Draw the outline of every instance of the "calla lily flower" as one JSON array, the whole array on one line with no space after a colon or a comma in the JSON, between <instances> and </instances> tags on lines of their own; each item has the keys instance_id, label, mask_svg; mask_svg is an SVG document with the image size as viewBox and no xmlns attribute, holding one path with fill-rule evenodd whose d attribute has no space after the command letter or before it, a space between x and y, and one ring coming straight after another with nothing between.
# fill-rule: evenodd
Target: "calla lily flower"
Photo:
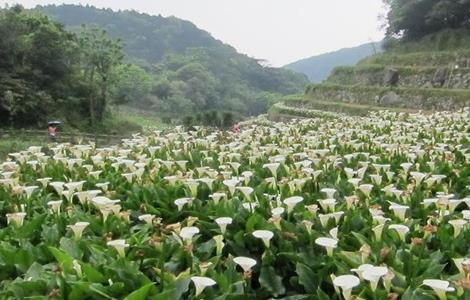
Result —
<instances>
[{"instance_id":1,"label":"calla lily flower","mask_svg":"<svg viewBox=\"0 0 470 300\"><path fill-rule=\"evenodd\" d=\"M324 192L329 200L330 199L334 198L334 194L336 193L336 189L330 188L323 188L320 190L323 194Z\"/></svg>"},{"instance_id":2,"label":"calla lily flower","mask_svg":"<svg viewBox=\"0 0 470 300\"><path fill-rule=\"evenodd\" d=\"M464 267L466 267L468 271L470 268L470 258L454 258L453 261L463 278L464 277L465 277L467 273L470 273L470 272L465 272Z\"/></svg>"},{"instance_id":3,"label":"calla lily flower","mask_svg":"<svg viewBox=\"0 0 470 300\"><path fill-rule=\"evenodd\" d=\"M229 217L220 217L219 219L218 217L215 221L219 226L222 233L223 235L226 231L226 226L232 224L233 219Z\"/></svg>"},{"instance_id":4,"label":"calla lily flower","mask_svg":"<svg viewBox=\"0 0 470 300\"><path fill-rule=\"evenodd\" d=\"M287 206L288 212L288 213L292 212L292 211L297 204L303 201L303 197L297 196L292 196L294 197L290 197L284 200L283 203Z\"/></svg>"},{"instance_id":5,"label":"calla lily flower","mask_svg":"<svg viewBox=\"0 0 470 300\"><path fill-rule=\"evenodd\" d=\"M359 278L353 275L343 275L336 277L333 281L333 283L335 287L341 288L343 296L346 300L347 300L351 299L351 295L352 289L360 284L360 282Z\"/></svg>"},{"instance_id":6,"label":"calla lily flower","mask_svg":"<svg viewBox=\"0 0 470 300\"><path fill-rule=\"evenodd\" d=\"M284 213L285 209L282 207L278 207L271 210L271 212L272 216L275 217L279 217Z\"/></svg>"},{"instance_id":7,"label":"calla lily flower","mask_svg":"<svg viewBox=\"0 0 470 300\"><path fill-rule=\"evenodd\" d=\"M175 205L178 207L178 211L181 211L183 208L183 206L191 202L190 200L192 199L188 198L179 198L174 201Z\"/></svg>"},{"instance_id":8,"label":"calla lily flower","mask_svg":"<svg viewBox=\"0 0 470 300\"><path fill-rule=\"evenodd\" d=\"M216 243L216 255L220 256L222 253L223 248L225 245L224 241L223 243L224 238L223 235L216 235L218 236L214 236L213 238Z\"/></svg>"},{"instance_id":9,"label":"calla lily flower","mask_svg":"<svg viewBox=\"0 0 470 300\"><path fill-rule=\"evenodd\" d=\"M35 180L37 181L44 187L42 188L46 188L48 184L52 179L53 178L48 177L44 178L39 178Z\"/></svg>"},{"instance_id":10,"label":"calla lily flower","mask_svg":"<svg viewBox=\"0 0 470 300\"><path fill-rule=\"evenodd\" d=\"M154 221L155 216L150 214L143 214L145 215L140 215L138 218L139 220L144 221L149 225L152 225L153 219Z\"/></svg>"},{"instance_id":11,"label":"calla lily flower","mask_svg":"<svg viewBox=\"0 0 470 300\"><path fill-rule=\"evenodd\" d=\"M34 191L38 189L40 187L36 186L25 186L27 187L23 187L23 190L26 195L27 198L29 199Z\"/></svg>"},{"instance_id":12,"label":"calla lily flower","mask_svg":"<svg viewBox=\"0 0 470 300\"><path fill-rule=\"evenodd\" d=\"M270 240L274 237L274 233L270 231L266 230L257 230L252 233L254 237L261 239L262 239L264 244L265 244L266 248L269 248L270 246Z\"/></svg>"},{"instance_id":13,"label":"calla lily flower","mask_svg":"<svg viewBox=\"0 0 470 300\"><path fill-rule=\"evenodd\" d=\"M322 200L318 200L319 203L323 210L327 212L334 212L335 209L336 199L326 199Z\"/></svg>"},{"instance_id":14,"label":"calla lily flower","mask_svg":"<svg viewBox=\"0 0 470 300\"><path fill-rule=\"evenodd\" d=\"M449 287L449 283L448 281L432 279L427 279L423 281L423 284L432 288L439 298L441 300L445 300L447 299L446 292L452 292L456 290L452 287Z\"/></svg>"},{"instance_id":15,"label":"calla lily flower","mask_svg":"<svg viewBox=\"0 0 470 300\"><path fill-rule=\"evenodd\" d=\"M468 225L468 221L467 221L463 219L456 219L454 220L450 220L449 223L450 224L453 226L454 232L454 237L457 237L460 233L462 229L467 223Z\"/></svg>"},{"instance_id":16,"label":"calla lily flower","mask_svg":"<svg viewBox=\"0 0 470 300\"><path fill-rule=\"evenodd\" d=\"M270 169L269 170L276 179L277 175L277 171L280 165L280 163L270 163L268 164L264 164L263 167L264 168Z\"/></svg>"},{"instance_id":17,"label":"calla lily flower","mask_svg":"<svg viewBox=\"0 0 470 300\"><path fill-rule=\"evenodd\" d=\"M55 201L49 201L47 204L51 209L54 213L60 214L60 209L63 202L62 200L57 200Z\"/></svg>"},{"instance_id":18,"label":"calla lily flower","mask_svg":"<svg viewBox=\"0 0 470 300\"><path fill-rule=\"evenodd\" d=\"M240 256L235 258L232 260L244 270L244 272L250 272L252 268L253 267L257 264L256 260L246 257Z\"/></svg>"},{"instance_id":19,"label":"calla lily flower","mask_svg":"<svg viewBox=\"0 0 470 300\"><path fill-rule=\"evenodd\" d=\"M410 208L407 206L405 206L397 204L393 204L388 208L393 211L396 216L402 221L405 221L405 217L406 211Z\"/></svg>"},{"instance_id":20,"label":"calla lily flower","mask_svg":"<svg viewBox=\"0 0 470 300\"><path fill-rule=\"evenodd\" d=\"M384 267L377 267L373 266L375 267L366 268L362 273L362 277L366 280L370 282L371 288L374 292L376 290L379 280L388 273L388 268Z\"/></svg>"},{"instance_id":21,"label":"calla lily flower","mask_svg":"<svg viewBox=\"0 0 470 300\"><path fill-rule=\"evenodd\" d=\"M191 240L196 233L197 235L200 231L199 228L192 226L188 227L185 227L181 228L179 235L183 240L187 242Z\"/></svg>"},{"instance_id":22,"label":"calla lily flower","mask_svg":"<svg viewBox=\"0 0 470 300\"><path fill-rule=\"evenodd\" d=\"M315 243L318 245L326 248L328 256L332 256L333 254L333 250L337 247L338 241L338 240L331 238L324 237L320 237L315 240Z\"/></svg>"},{"instance_id":23,"label":"calla lily flower","mask_svg":"<svg viewBox=\"0 0 470 300\"><path fill-rule=\"evenodd\" d=\"M64 184L66 183L62 182L50 182L49 185L52 186L57 193L58 195L62 195L62 193L64 190Z\"/></svg>"},{"instance_id":24,"label":"calla lily flower","mask_svg":"<svg viewBox=\"0 0 470 300\"><path fill-rule=\"evenodd\" d=\"M368 198L370 197L370 194L373 188L373 185L369 184L363 184L359 186L359 190Z\"/></svg>"},{"instance_id":25,"label":"calla lily flower","mask_svg":"<svg viewBox=\"0 0 470 300\"><path fill-rule=\"evenodd\" d=\"M239 181L234 179L228 179L223 181L223 184L226 185L229 190L230 194L231 195L233 196L235 192L236 186L237 184L238 186Z\"/></svg>"},{"instance_id":26,"label":"calla lily flower","mask_svg":"<svg viewBox=\"0 0 470 300\"><path fill-rule=\"evenodd\" d=\"M25 218L27 214L23 212L16 212L18 213L14 213L6 214L7 220L7 224L10 224L13 220L17 225L18 226L22 226Z\"/></svg>"},{"instance_id":27,"label":"calla lily flower","mask_svg":"<svg viewBox=\"0 0 470 300\"><path fill-rule=\"evenodd\" d=\"M242 192L242 193L247 200L251 199L250 198L250 196L254 191L254 189L250 187L237 187L236 189Z\"/></svg>"},{"instance_id":28,"label":"calla lily flower","mask_svg":"<svg viewBox=\"0 0 470 300\"><path fill-rule=\"evenodd\" d=\"M69 225L66 227L69 227L73 232L76 238L81 238L82 234L84 230L90 223L88 222L78 222L73 225Z\"/></svg>"},{"instance_id":29,"label":"calla lily flower","mask_svg":"<svg viewBox=\"0 0 470 300\"><path fill-rule=\"evenodd\" d=\"M338 239L337 235L338 237L338 227L334 227L336 228L332 228L329 232L329 233L332 238L337 240Z\"/></svg>"},{"instance_id":30,"label":"calla lily flower","mask_svg":"<svg viewBox=\"0 0 470 300\"><path fill-rule=\"evenodd\" d=\"M194 276L190 278L192 279L190 280L194 283L196 290L195 297L198 297L203 291L206 287L212 286L216 284L216 282L212 279L207 277Z\"/></svg>"},{"instance_id":31,"label":"calla lily flower","mask_svg":"<svg viewBox=\"0 0 470 300\"><path fill-rule=\"evenodd\" d=\"M389 229L395 230L399 235L402 241L405 241L405 237L406 233L408 233L410 229L406 226L401 224L393 224L389 226Z\"/></svg>"},{"instance_id":32,"label":"calla lily flower","mask_svg":"<svg viewBox=\"0 0 470 300\"><path fill-rule=\"evenodd\" d=\"M118 253L121 257L125 257L125 248L129 247L129 244L126 244L126 241L122 239L117 239L119 240L114 240L107 242L107 245L111 247L114 247Z\"/></svg>"},{"instance_id":33,"label":"calla lily flower","mask_svg":"<svg viewBox=\"0 0 470 300\"><path fill-rule=\"evenodd\" d=\"M258 203L254 203L246 202L242 204L243 208L247 210L252 211L258 206Z\"/></svg>"},{"instance_id":34,"label":"calla lily flower","mask_svg":"<svg viewBox=\"0 0 470 300\"><path fill-rule=\"evenodd\" d=\"M216 205L218 204L220 200L227 197L228 196L224 193L220 192L215 192L217 193L214 193L208 196L213 200Z\"/></svg>"},{"instance_id":35,"label":"calla lily flower","mask_svg":"<svg viewBox=\"0 0 470 300\"><path fill-rule=\"evenodd\" d=\"M363 264L361 265L357 268L355 269L351 269L351 271L356 273L361 279L363 279L362 275L365 270L375 267L373 265L369 264Z\"/></svg>"}]
</instances>

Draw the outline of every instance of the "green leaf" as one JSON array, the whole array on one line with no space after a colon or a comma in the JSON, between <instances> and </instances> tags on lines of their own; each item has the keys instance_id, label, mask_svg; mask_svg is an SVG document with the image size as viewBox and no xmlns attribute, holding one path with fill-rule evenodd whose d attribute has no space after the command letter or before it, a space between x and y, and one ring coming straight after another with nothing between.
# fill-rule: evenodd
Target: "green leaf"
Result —
<instances>
[{"instance_id":1,"label":"green leaf","mask_svg":"<svg viewBox=\"0 0 470 300\"><path fill-rule=\"evenodd\" d=\"M299 277L299 282L304 288L307 293L311 294L315 293L318 284L317 283L315 279L317 277L313 271L306 265L301 263L297 263L296 266L296 272Z\"/></svg>"},{"instance_id":2,"label":"green leaf","mask_svg":"<svg viewBox=\"0 0 470 300\"><path fill-rule=\"evenodd\" d=\"M83 273L90 282L97 283L101 283L106 281L106 279L104 275L100 272L90 265L85 263L80 263L82 270Z\"/></svg>"},{"instance_id":3,"label":"green leaf","mask_svg":"<svg viewBox=\"0 0 470 300\"><path fill-rule=\"evenodd\" d=\"M408 288L402 296L401 299L423 300L432 300L436 298L434 296L426 295L423 290L419 289L413 289L410 287L408 287Z\"/></svg>"},{"instance_id":4,"label":"green leaf","mask_svg":"<svg viewBox=\"0 0 470 300\"><path fill-rule=\"evenodd\" d=\"M50 247L48 248L53 255L56 259L61 267L68 273L72 273L73 271L73 258L69 255L63 251L54 247Z\"/></svg>"},{"instance_id":5,"label":"green leaf","mask_svg":"<svg viewBox=\"0 0 470 300\"><path fill-rule=\"evenodd\" d=\"M125 296L124 300L145 300L150 290L154 284L155 283L152 283L145 285L130 294L126 297Z\"/></svg>"},{"instance_id":6,"label":"green leaf","mask_svg":"<svg viewBox=\"0 0 470 300\"><path fill-rule=\"evenodd\" d=\"M19 229L17 233L17 236L24 239L30 239L40 231L45 219L47 215L48 214L45 214L38 216L33 219L29 222L28 222Z\"/></svg>"},{"instance_id":7,"label":"green leaf","mask_svg":"<svg viewBox=\"0 0 470 300\"><path fill-rule=\"evenodd\" d=\"M259 279L260 285L276 297L277 297L285 293L285 287L283 286L282 279L280 276L276 275L274 268L271 266L263 266L261 269L261 273Z\"/></svg>"},{"instance_id":8,"label":"green leaf","mask_svg":"<svg viewBox=\"0 0 470 300\"><path fill-rule=\"evenodd\" d=\"M83 251L79 248L77 243L73 240L64 237L60 239L60 249L64 251L69 255L75 259L80 260L81 260L83 255Z\"/></svg>"},{"instance_id":9,"label":"green leaf","mask_svg":"<svg viewBox=\"0 0 470 300\"><path fill-rule=\"evenodd\" d=\"M156 295L151 297L152 300L163 300L172 299L173 292L174 294L176 290L175 289L171 289L166 291L165 291Z\"/></svg>"},{"instance_id":10,"label":"green leaf","mask_svg":"<svg viewBox=\"0 0 470 300\"><path fill-rule=\"evenodd\" d=\"M252 214L248 219L246 222L246 227L245 225L246 231L244 232L250 233L254 231L256 227L256 225L264 220L260 215L256 214Z\"/></svg>"},{"instance_id":11,"label":"green leaf","mask_svg":"<svg viewBox=\"0 0 470 300\"><path fill-rule=\"evenodd\" d=\"M330 300L330 297L323 291L319 288L318 287L317 292L318 300Z\"/></svg>"}]
</instances>

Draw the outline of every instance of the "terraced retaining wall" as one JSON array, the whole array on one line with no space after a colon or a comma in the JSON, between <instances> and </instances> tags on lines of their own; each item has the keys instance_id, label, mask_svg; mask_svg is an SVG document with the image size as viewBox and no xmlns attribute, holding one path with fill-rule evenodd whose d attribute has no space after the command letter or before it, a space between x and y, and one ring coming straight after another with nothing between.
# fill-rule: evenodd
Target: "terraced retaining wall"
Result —
<instances>
[{"instance_id":1,"label":"terraced retaining wall","mask_svg":"<svg viewBox=\"0 0 470 300\"><path fill-rule=\"evenodd\" d=\"M418 109L425 110L457 110L467 106L470 102L470 91L457 89L430 89L408 88L391 88L364 86L347 86L331 84L324 84L318 85L312 84L307 87L306 94L306 99L313 101L331 101L367 105L389 107Z\"/></svg>"},{"instance_id":2,"label":"terraced retaining wall","mask_svg":"<svg viewBox=\"0 0 470 300\"><path fill-rule=\"evenodd\" d=\"M470 89L470 68L460 68L456 69L445 67L394 67L392 68L380 65L361 65L357 66L337 67L327 81L334 84L349 85L374 86L387 86L387 73L391 71L398 73L398 87L413 88L445 88L466 89Z\"/></svg>"}]
</instances>

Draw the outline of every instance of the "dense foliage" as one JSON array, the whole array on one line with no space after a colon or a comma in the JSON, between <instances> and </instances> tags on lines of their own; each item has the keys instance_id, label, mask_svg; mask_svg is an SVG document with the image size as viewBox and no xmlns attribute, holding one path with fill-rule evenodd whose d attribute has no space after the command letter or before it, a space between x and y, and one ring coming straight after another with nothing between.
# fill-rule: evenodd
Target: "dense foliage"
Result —
<instances>
[{"instance_id":1,"label":"dense foliage","mask_svg":"<svg viewBox=\"0 0 470 300\"><path fill-rule=\"evenodd\" d=\"M470 0L383 0L390 8L386 19L388 24L387 33L390 36L398 36L407 39L414 39L446 29L458 29L462 28L469 29L470 25Z\"/></svg>"},{"instance_id":2,"label":"dense foliage","mask_svg":"<svg viewBox=\"0 0 470 300\"><path fill-rule=\"evenodd\" d=\"M287 124L262 121L245 125L240 135L203 128L186 132L178 128L166 133L156 131L146 136L137 135L113 147L96 149L93 145L58 144L43 148L37 147L9 155L10 159L0 165L0 299L126 299L130 300L159 299L271 299L324 300L381 299L454 300L470 298L470 151L470 110L455 113L411 114L377 112L361 118L330 114Z\"/></svg>"},{"instance_id":3,"label":"dense foliage","mask_svg":"<svg viewBox=\"0 0 470 300\"><path fill-rule=\"evenodd\" d=\"M34 124L43 121L48 114L52 114L60 108L63 102L69 100L71 106L75 105L72 100L85 95L85 91L81 90L80 86L75 85L77 74L74 63L77 57L77 48L74 44L73 36L62 29L59 25L52 22L46 17L23 12L21 8L17 7L10 10L0 11L0 73L0 125L11 124L23 125L29 123Z\"/></svg>"},{"instance_id":4,"label":"dense foliage","mask_svg":"<svg viewBox=\"0 0 470 300\"><path fill-rule=\"evenodd\" d=\"M288 70L264 67L255 59L238 53L235 49L215 39L189 22L173 17L152 16L131 11L123 11L115 12L111 10L98 9L88 6L63 5L40 7L36 8L47 14L73 31L78 30L82 24L94 25L106 30L110 36L121 39L124 43L125 60L143 68L152 79L152 88L139 97L127 96L121 93L119 102L126 98L130 104L159 111L163 116L175 118L209 110L230 111L241 115L265 113L270 103L282 95L300 92L308 82L305 76Z\"/></svg>"},{"instance_id":5,"label":"dense foliage","mask_svg":"<svg viewBox=\"0 0 470 300\"><path fill-rule=\"evenodd\" d=\"M120 64L122 57L120 44L110 39L100 30L83 27L79 35L70 33L44 15L27 11L18 6L0 11L0 89L0 125L19 126L23 127L43 125L51 118L57 118L79 126L102 121L106 106L111 83L108 79L116 66Z\"/></svg>"}]
</instances>

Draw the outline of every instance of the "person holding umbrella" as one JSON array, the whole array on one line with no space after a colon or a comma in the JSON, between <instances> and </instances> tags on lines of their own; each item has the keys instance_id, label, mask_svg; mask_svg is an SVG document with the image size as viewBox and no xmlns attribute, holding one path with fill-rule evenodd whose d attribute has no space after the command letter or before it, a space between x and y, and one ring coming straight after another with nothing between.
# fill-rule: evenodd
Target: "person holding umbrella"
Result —
<instances>
[{"instance_id":1,"label":"person holding umbrella","mask_svg":"<svg viewBox=\"0 0 470 300\"><path fill-rule=\"evenodd\" d=\"M57 134L57 127L62 123L58 121L50 121L52 122L48 122L49 128L48 127L49 136L53 139L55 139Z\"/></svg>"}]
</instances>

